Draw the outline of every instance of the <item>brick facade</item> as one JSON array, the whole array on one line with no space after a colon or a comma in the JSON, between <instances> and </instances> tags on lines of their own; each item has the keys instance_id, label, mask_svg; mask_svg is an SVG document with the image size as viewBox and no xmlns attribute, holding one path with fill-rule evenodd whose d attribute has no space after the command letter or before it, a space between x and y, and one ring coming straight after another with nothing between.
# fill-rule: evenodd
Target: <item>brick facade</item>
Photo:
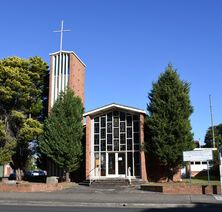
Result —
<instances>
[{"instance_id":1,"label":"brick facade","mask_svg":"<svg viewBox=\"0 0 222 212\"><path fill-rule=\"evenodd\" d=\"M75 56L77 55L71 54L70 55L70 75L69 84L69 88L75 92L75 94L81 98L81 99L84 106L84 90L85 72L85 67L83 63Z\"/></svg>"},{"instance_id":2,"label":"brick facade","mask_svg":"<svg viewBox=\"0 0 222 212\"><path fill-rule=\"evenodd\" d=\"M147 176L146 165L145 154L143 150L144 138L144 115L142 114L140 114L140 134L141 148L142 146L141 151L141 177L143 181L147 181Z\"/></svg>"}]
</instances>

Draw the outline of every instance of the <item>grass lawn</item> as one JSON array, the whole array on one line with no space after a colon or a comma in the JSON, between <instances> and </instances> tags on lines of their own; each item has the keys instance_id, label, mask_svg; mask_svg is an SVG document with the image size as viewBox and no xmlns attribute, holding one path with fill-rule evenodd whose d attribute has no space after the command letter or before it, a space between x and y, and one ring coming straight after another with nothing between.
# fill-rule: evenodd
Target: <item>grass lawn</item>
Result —
<instances>
[{"instance_id":1,"label":"grass lawn","mask_svg":"<svg viewBox=\"0 0 222 212\"><path fill-rule=\"evenodd\" d=\"M208 185L208 181L206 177L206 179L202 179L192 178L191 181L192 184L195 185ZM210 185L220 185L220 181L218 180L214 180L212 177L212 181L210 178ZM183 179L182 182L189 183L190 183L190 179L189 178L187 179Z\"/></svg>"},{"instance_id":2,"label":"grass lawn","mask_svg":"<svg viewBox=\"0 0 222 212\"><path fill-rule=\"evenodd\" d=\"M167 186L169 185L172 186L174 185L177 186L181 184L188 184L190 183L190 179L188 178L184 179L181 180L183 181L171 182L162 182L164 183L156 182L150 182L146 185ZM201 179L197 178L192 178L191 181L192 185L208 185L208 181L207 177L202 177ZM210 185L220 185L220 181L219 180L215 180L215 178L213 177L211 178L210 179Z\"/></svg>"}]
</instances>

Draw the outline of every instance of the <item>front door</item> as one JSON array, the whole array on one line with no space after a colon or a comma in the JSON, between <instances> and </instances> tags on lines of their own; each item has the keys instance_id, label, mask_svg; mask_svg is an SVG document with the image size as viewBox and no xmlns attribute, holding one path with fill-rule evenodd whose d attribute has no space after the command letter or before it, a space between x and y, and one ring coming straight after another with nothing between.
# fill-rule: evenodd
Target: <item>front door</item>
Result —
<instances>
[{"instance_id":1,"label":"front door","mask_svg":"<svg viewBox=\"0 0 222 212\"><path fill-rule=\"evenodd\" d=\"M125 176L126 172L126 162L125 153L107 153L108 155L108 161L107 159L108 165L107 163L108 169L107 168L108 172L108 174L107 172L108 176L110 176L117 177L123 175L121 176Z\"/></svg>"}]
</instances>

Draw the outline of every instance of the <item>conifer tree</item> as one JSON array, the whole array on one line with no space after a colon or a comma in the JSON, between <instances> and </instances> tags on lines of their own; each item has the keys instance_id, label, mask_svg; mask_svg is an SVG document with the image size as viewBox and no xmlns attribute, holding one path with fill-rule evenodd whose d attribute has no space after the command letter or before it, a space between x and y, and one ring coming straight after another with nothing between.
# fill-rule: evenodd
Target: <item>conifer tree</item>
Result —
<instances>
[{"instance_id":1,"label":"conifer tree","mask_svg":"<svg viewBox=\"0 0 222 212\"><path fill-rule=\"evenodd\" d=\"M48 65L39 57L32 57L28 59L24 59L17 57L11 57L0 60L0 104L1 140L2 141L0 154L3 153L9 156L3 158L4 163L10 162L13 153L13 168L18 169L26 169L26 166L30 157L30 145L42 132L42 126L40 122L44 118L43 109L43 104L47 101L46 88L48 87L46 82L48 78Z\"/></svg>"},{"instance_id":2,"label":"conifer tree","mask_svg":"<svg viewBox=\"0 0 222 212\"><path fill-rule=\"evenodd\" d=\"M222 124L217 124L219 125L214 126L214 132L215 140L215 144L216 148L220 148L222 145ZM204 141L205 143L205 147L212 148L213 146L213 138L212 127L210 126L207 131L205 137Z\"/></svg>"},{"instance_id":3,"label":"conifer tree","mask_svg":"<svg viewBox=\"0 0 222 212\"><path fill-rule=\"evenodd\" d=\"M177 72L173 69L172 65L168 65L164 73L160 74L158 81L154 83L151 91L148 96L150 102L147 106L148 113L147 124L147 133L149 134L145 145L147 152L153 156L166 168L167 172L167 176L168 180L173 180L173 175L177 172L178 168L182 163L182 151L193 149L193 135L191 131L191 126L189 118L193 111L190 101L189 96L189 91L190 87L188 83L179 79Z\"/></svg>"},{"instance_id":4,"label":"conifer tree","mask_svg":"<svg viewBox=\"0 0 222 212\"><path fill-rule=\"evenodd\" d=\"M39 142L39 146L40 152L50 159L56 164L60 167L63 168L66 173L66 181L69 181L69 173L78 169L82 160L83 150L82 144L83 128L83 122L82 124L83 116L83 108L82 103L80 98L75 96L73 91L68 88L65 92L61 92L60 96L55 103L50 113L49 117L45 120L44 129L44 133L42 137Z\"/></svg>"}]
</instances>

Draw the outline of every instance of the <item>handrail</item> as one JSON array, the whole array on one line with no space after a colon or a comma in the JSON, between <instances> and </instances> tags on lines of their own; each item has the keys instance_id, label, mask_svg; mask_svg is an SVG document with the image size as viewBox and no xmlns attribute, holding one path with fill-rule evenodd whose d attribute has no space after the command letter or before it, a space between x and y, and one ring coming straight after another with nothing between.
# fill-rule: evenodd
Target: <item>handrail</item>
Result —
<instances>
[{"instance_id":1,"label":"handrail","mask_svg":"<svg viewBox=\"0 0 222 212\"><path fill-rule=\"evenodd\" d=\"M99 167L93 167L95 168L91 169L89 173L86 177L86 178L89 177L90 181L90 186L92 182L92 181L90 176L91 172L95 170L95 169Z\"/></svg>"}]
</instances>

